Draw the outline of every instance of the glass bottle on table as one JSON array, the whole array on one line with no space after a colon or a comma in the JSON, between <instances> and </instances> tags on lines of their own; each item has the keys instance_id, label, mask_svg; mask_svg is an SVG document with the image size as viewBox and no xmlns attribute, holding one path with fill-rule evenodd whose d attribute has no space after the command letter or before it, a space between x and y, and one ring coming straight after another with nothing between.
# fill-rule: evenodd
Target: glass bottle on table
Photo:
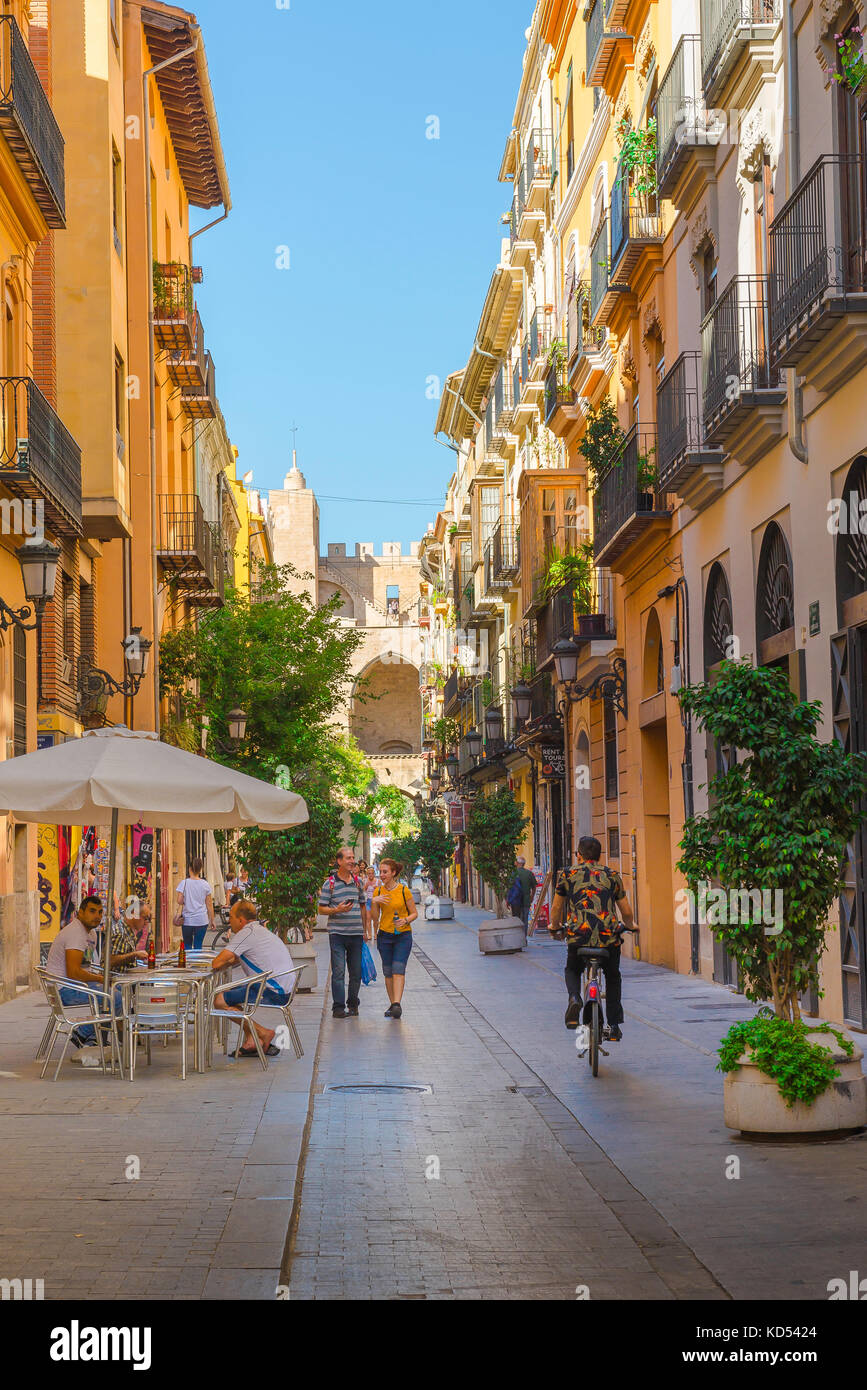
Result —
<instances>
[{"instance_id":1,"label":"glass bottle on table","mask_svg":"<svg viewBox=\"0 0 867 1390\"><path fill-rule=\"evenodd\" d=\"M155 969L156 965L155 947L153 934L151 934L148 939L147 956L147 965L149 969Z\"/></svg>"},{"instance_id":2,"label":"glass bottle on table","mask_svg":"<svg viewBox=\"0 0 867 1390\"><path fill-rule=\"evenodd\" d=\"M182 969L186 967L186 953L184 940L182 935L178 955L178 968Z\"/></svg>"}]
</instances>

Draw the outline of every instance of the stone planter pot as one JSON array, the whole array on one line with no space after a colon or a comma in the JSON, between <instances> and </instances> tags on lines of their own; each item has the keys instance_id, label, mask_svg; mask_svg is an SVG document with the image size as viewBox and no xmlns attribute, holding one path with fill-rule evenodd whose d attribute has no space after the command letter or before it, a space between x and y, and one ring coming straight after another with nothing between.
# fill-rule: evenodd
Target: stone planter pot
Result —
<instances>
[{"instance_id":1,"label":"stone planter pot","mask_svg":"<svg viewBox=\"0 0 867 1390\"><path fill-rule=\"evenodd\" d=\"M454 901L449 897L431 895L426 898L424 916L425 920L445 920L454 918Z\"/></svg>"},{"instance_id":2,"label":"stone planter pot","mask_svg":"<svg viewBox=\"0 0 867 1390\"><path fill-rule=\"evenodd\" d=\"M479 950L482 954L502 953L511 953L523 950L525 943L524 928L522 920L513 916L507 918L488 922L478 928Z\"/></svg>"},{"instance_id":3,"label":"stone planter pot","mask_svg":"<svg viewBox=\"0 0 867 1390\"><path fill-rule=\"evenodd\" d=\"M314 942L294 943L289 942L289 948L294 965L303 965L304 969L299 977L298 988L299 992L310 992L318 988L318 972Z\"/></svg>"},{"instance_id":4,"label":"stone planter pot","mask_svg":"<svg viewBox=\"0 0 867 1390\"><path fill-rule=\"evenodd\" d=\"M862 1051L846 1029L841 1026L837 1030L855 1044L851 1057L841 1050L833 1034L814 1033L808 1034L809 1042L830 1048L839 1074L830 1087L809 1106L799 1102L789 1108L772 1078L762 1073L751 1059L750 1048L742 1055L738 1071L726 1075L724 1085L724 1121L729 1128L753 1135L815 1135L851 1132L867 1126L867 1079L861 1069Z\"/></svg>"}]
</instances>

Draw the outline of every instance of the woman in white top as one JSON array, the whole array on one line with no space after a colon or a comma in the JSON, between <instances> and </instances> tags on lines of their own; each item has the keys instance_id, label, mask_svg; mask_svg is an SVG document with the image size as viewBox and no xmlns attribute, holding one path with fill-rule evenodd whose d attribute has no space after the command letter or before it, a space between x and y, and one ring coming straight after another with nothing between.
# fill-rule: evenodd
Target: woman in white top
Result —
<instances>
[{"instance_id":1,"label":"woman in white top","mask_svg":"<svg viewBox=\"0 0 867 1390\"><path fill-rule=\"evenodd\" d=\"M185 949L201 949L206 931L209 927L214 929L214 909L212 888L208 881L202 877L203 863L202 858L196 858L191 861L188 876L178 884L176 891L178 914L182 914L183 920L182 930Z\"/></svg>"}]
</instances>

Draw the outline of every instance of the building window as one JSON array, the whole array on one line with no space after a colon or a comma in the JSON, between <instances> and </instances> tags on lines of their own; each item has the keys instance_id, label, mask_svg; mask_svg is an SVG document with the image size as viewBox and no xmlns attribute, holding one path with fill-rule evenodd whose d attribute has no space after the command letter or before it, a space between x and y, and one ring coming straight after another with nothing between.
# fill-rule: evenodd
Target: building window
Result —
<instances>
[{"instance_id":1,"label":"building window","mask_svg":"<svg viewBox=\"0 0 867 1390\"><path fill-rule=\"evenodd\" d=\"M123 458L125 451L126 421L126 382L125 363L120 355L116 350L115 354L114 377L114 407L116 442L116 453L119 458Z\"/></svg>"},{"instance_id":2,"label":"building window","mask_svg":"<svg viewBox=\"0 0 867 1390\"><path fill-rule=\"evenodd\" d=\"M604 757L605 787L606 800L616 800L618 795L617 738L616 729L616 712L613 705L606 699L603 704Z\"/></svg>"},{"instance_id":3,"label":"building window","mask_svg":"<svg viewBox=\"0 0 867 1390\"><path fill-rule=\"evenodd\" d=\"M716 301L717 287L717 265L712 246L707 246L702 257L702 317L706 316Z\"/></svg>"},{"instance_id":4,"label":"building window","mask_svg":"<svg viewBox=\"0 0 867 1390\"><path fill-rule=\"evenodd\" d=\"M608 858L620 858L620 850L619 829L616 827L609 827L608 832Z\"/></svg>"},{"instance_id":5,"label":"building window","mask_svg":"<svg viewBox=\"0 0 867 1390\"><path fill-rule=\"evenodd\" d=\"M96 656L95 635L95 617L94 594L93 585L82 580L79 585L80 646L81 655L93 662Z\"/></svg>"},{"instance_id":6,"label":"building window","mask_svg":"<svg viewBox=\"0 0 867 1390\"><path fill-rule=\"evenodd\" d=\"M566 102L566 157L567 185L571 179L575 165L574 142L574 109L573 86L573 70L570 62L567 77Z\"/></svg>"},{"instance_id":7,"label":"building window","mask_svg":"<svg viewBox=\"0 0 867 1390\"><path fill-rule=\"evenodd\" d=\"M27 671L26 634L16 625L13 630L13 744L15 757L27 753Z\"/></svg>"},{"instance_id":8,"label":"building window","mask_svg":"<svg viewBox=\"0 0 867 1390\"><path fill-rule=\"evenodd\" d=\"M75 652L76 605L75 601L74 584L71 577L63 572L62 577L62 648L64 661L74 662Z\"/></svg>"},{"instance_id":9,"label":"building window","mask_svg":"<svg viewBox=\"0 0 867 1390\"><path fill-rule=\"evenodd\" d=\"M123 200L123 170L121 157L116 146L112 143L112 208L114 244L118 255L122 257Z\"/></svg>"},{"instance_id":10,"label":"building window","mask_svg":"<svg viewBox=\"0 0 867 1390\"><path fill-rule=\"evenodd\" d=\"M481 487L480 492L480 536L482 547L489 538L500 516L500 487Z\"/></svg>"},{"instance_id":11,"label":"building window","mask_svg":"<svg viewBox=\"0 0 867 1390\"><path fill-rule=\"evenodd\" d=\"M394 621L398 620L399 616L399 586L395 585L389 585L386 589L386 603L388 618Z\"/></svg>"}]
</instances>

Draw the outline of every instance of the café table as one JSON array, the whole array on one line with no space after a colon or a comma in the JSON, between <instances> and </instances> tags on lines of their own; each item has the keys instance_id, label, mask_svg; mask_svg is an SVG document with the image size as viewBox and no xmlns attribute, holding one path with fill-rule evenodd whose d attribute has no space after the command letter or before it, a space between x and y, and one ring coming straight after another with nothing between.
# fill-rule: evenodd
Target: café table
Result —
<instances>
[{"instance_id":1,"label":"caf\u00e9 table","mask_svg":"<svg viewBox=\"0 0 867 1390\"><path fill-rule=\"evenodd\" d=\"M167 981L190 984L194 994L193 1016L194 1022L194 1067L197 1072L204 1073L211 1062L211 1031L209 1013L209 1004L217 987L226 983L232 968L228 965L215 972L209 960L196 961L184 967L178 967L176 953L159 960L155 968L139 965L125 971L112 971L112 981L126 991L136 982ZM123 1049L124 1070L129 1067L129 1030L124 1026Z\"/></svg>"}]
</instances>

